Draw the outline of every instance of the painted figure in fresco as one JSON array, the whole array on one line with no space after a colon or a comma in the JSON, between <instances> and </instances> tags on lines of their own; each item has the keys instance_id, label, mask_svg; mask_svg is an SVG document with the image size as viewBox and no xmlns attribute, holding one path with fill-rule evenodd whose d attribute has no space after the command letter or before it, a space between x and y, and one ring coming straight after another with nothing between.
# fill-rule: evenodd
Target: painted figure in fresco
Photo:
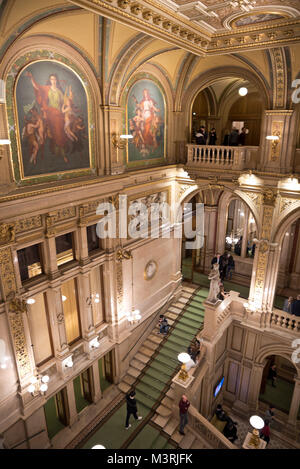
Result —
<instances>
[{"instance_id":1,"label":"painted figure in fresco","mask_svg":"<svg viewBox=\"0 0 300 469\"><path fill-rule=\"evenodd\" d=\"M157 138L160 134L160 118L159 116L160 110L157 106L155 101L151 97L148 89L143 89L143 98L139 103L135 96L132 97L136 105L136 114L134 118L130 120L130 129L133 134L134 138L133 142L138 149L140 149L141 153L145 156L152 150L158 147Z\"/></svg>"},{"instance_id":2,"label":"painted figure in fresco","mask_svg":"<svg viewBox=\"0 0 300 469\"><path fill-rule=\"evenodd\" d=\"M25 123L24 127L22 131L22 138L23 140L27 140L28 147L30 155L30 162L36 164L36 160L38 151L39 150L39 146L37 138L37 131L39 127L39 121L35 118L33 116L31 120L30 117L25 117Z\"/></svg>"},{"instance_id":3,"label":"painted figure in fresco","mask_svg":"<svg viewBox=\"0 0 300 469\"><path fill-rule=\"evenodd\" d=\"M63 111L65 121L64 130L68 138L72 141L77 141L78 139L74 132L71 130L71 126L72 122L75 118L75 113L73 109L74 108L73 101L73 95L71 86L69 86L69 90L67 86L66 89L64 97L64 103L62 107L62 113Z\"/></svg>"},{"instance_id":4,"label":"painted figure in fresco","mask_svg":"<svg viewBox=\"0 0 300 469\"><path fill-rule=\"evenodd\" d=\"M62 156L65 162L68 162L65 152L65 148L67 140L66 134L64 130L65 124L65 118L62 110L64 103L64 95L61 89L58 78L56 74L51 74L46 85L40 85L35 81L31 72L26 72L26 74L31 80L32 85L34 89L36 100L41 110L42 117L46 123L47 129L47 135L50 140L50 151L58 156Z\"/></svg>"}]
</instances>

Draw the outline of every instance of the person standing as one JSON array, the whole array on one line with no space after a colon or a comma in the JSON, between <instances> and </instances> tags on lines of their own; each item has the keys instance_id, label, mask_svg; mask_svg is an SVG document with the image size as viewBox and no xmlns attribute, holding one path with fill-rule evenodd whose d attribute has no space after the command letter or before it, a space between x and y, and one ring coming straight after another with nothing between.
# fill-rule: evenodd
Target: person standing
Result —
<instances>
[{"instance_id":1,"label":"person standing","mask_svg":"<svg viewBox=\"0 0 300 469\"><path fill-rule=\"evenodd\" d=\"M214 128L212 128L209 133L209 140L208 145L216 145L217 136L216 133L216 129Z\"/></svg>"},{"instance_id":2,"label":"person standing","mask_svg":"<svg viewBox=\"0 0 300 469\"><path fill-rule=\"evenodd\" d=\"M232 271L234 271L235 267L235 262L232 255L229 252L227 256L228 262L225 276L228 280L228 277L231 281L232 277Z\"/></svg>"},{"instance_id":3,"label":"person standing","mask_svg":"<svg viewBox=\"0 0 300 469\"><path fill-rule=\"evenodd\" d=\"M246 135L248 134L249 130L244 127L243 127L240 134L239 133L238 140L238 145L244 146L245 145Z\"/></svg>"},{"instance_id":4,"label":"person standing","mask_svg":"<svg viewBox=\"0 0 300 469\"><path fill-rule=\"evenodd\" d=\"M137 413L137 405L135 397L136 394L134 390L128 394L126 395L127 409L127 413L125 427L126 430L130 428L131 426L131 424L129 424L129 420L132 413L135 419L136 420L141 420L142 418L142 416L138 416Z\"/></svg>"},{"instance_id":5,"label":"person standing","mask_svg":"<svg viewBox=\"0 0 300 469\"><path fill-rule=\"evenodd\" d=\"M265 424L263 428L260 432L260 438L264 440L268 444L270 440L270 430L269 421L267 418L264 422L264 424Z\"/></svg>"},{"instance_id":6,"label":"person standing","mask_svg":"<svg viewBox=\"0 0 300 469\"><path fill-rule=\"evenodd\" d=\"M184 430L185 425L188 423L188 409L190 405L190 403L187 398L186 395L183 394L179 403L180 426L179 432L181 435L185 435Z\"/></svg>"},{"instance_id":7,"label":"person standing","mask_svg":"<svg viewBox=\"0 0 300 469\"><path fill-rule=\"evenodd\" d=\"M239 135L238 130L239 129L233 128L229 136L229 146L238 146Z\"/></svg>"},{"instance_id":8,"label":"person standing","mask_svg":"<svg viewBox=\"0 0 300 469\"><path fill-rule=\"evenodd\" d=\"M199 145L205 145L206 143L207 138L207 134L204 126L203 127L202 125L198 131L195 136L196 138L196 144Z\"/></svg>"},{"instance_id":9,"label":"person standing","mask_svg":"<svg viewBox=\"0 0 300 469\"><path fill-rule=\"evenodd\" d=\"M269 377L267 378L272 380L272 387L276 387L276 383L277 375L276 366L274 363L270 368L268 376Z\"/></svg>"},{"instance_id":10,"label":"person standing","mask_svg":"<svg viewBox=\"0 0 300 469\"><path fill-rule=\"evenodd\" d=\"M290 313L292 312L292 306L294 299L291 295L289 298L284 300L283 309L283 311Z\"/></svg>"},{"instance_id":11,"label":"person standing","mask_svg":"<svg viewBox=\"0 0 300 469\"><path fill-rule=\"evenodd\" d=\"M265 413L265 418L270 422L268 423L272 423L272 422L274 418L275 413L274 412L274 407L273 405L269 405L269 407Z\"/></svg>"},{"instance_id":12,"label":"person standing","mask_svg":"<svg viewBox=\"0 0 300 469\"><path fill-rule=\"evenodd\" d=\"M291 309L291 313L296 316L299 317L300 315L300 295L297 295L297 296L296 300L293 301Z\"/></svg>"}]
</instances>

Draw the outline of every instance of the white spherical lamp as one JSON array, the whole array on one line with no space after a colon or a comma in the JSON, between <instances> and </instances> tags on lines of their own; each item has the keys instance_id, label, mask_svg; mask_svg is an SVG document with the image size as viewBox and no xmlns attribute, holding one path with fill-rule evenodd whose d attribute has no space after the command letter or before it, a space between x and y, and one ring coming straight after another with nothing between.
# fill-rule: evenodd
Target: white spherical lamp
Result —
<instances>
[{"instance_id":1,"label":"white spherical lamp","mask_svg":"<svg viewBox=\"0 0 300 469\"><path fill-rule=\"evenodd\" d=\"M239 95L242 96L246 96L248 92L248 89L245 87L240 87L239 90Z\"/></svg>"}]
</instances>

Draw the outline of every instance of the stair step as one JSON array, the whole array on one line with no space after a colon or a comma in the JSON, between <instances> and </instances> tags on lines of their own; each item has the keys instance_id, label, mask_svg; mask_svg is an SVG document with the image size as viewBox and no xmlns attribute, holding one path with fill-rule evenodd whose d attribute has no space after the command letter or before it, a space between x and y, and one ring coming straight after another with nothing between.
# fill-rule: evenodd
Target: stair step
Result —
<instances>
[{"instance_id":1,"label":"stair step","mask_svg":"<svg viewBox=\"0 0 300 469\"><path fill-rule=\"evenodd\" d=\"M186 305L184 304L188 303L189 299L181 296L182 297L179 297L177 301L180 303Z\"/></svg>"},{"instance_id":2,"label":"stair step","mask_svg":"<svg viewBox=\"0 0 300 469\"><path fill-rule=\"evenodd\" d=\"M196 437L190 448L188 449L209 449L209 446L202 441L201 439L197 438Z\"/></svg>"},{"instance_id":3,"label":"stair step","mask_svg":"<svg viewBox=\"0 0 300 469\"><path fill-rule=\"evenodd\" d=\"M183 308L180 308L176 307L176 308L173 306L172 306L168 308L168 311L172 312L178 315L179 314L181 313L182 309Z\"/></svg>"},{"instance_id":4,"label":"stair step","mask_svg":"<svg viewBox=\"0 0 300 469\"><path fill-rule=\"evenodd\" d=\"M133 384L136 380L136 378L134 378L134 377L127 374L127 375L124 376L123 381L124 382L129 385L132 386Z\"/></svg>"},{"instance_id":5,"label":"stair step","mask_svg":"<svg viewBox=\"0 0 300 469\"><path fill-rule=\"evenodd\" d=\"M167 383L170 379L171 374L169 375L165 374L163 371L156 369L151 366L151 367L148 368L146 374L150 376L154 379L157 379L162 381L163 382Z\"/></svg>"},{"instance_id":6,"label":"stair step","mask_svg":"<svg viewBox=\"0 0 300 469\"><path fill-rule=\"evenodd\" d=\"M192 327L184 323L182 323L178 322L176 326L176 330L185 332L186 333L192 334L193 338L195 336L198 331L199 328Z\"/></svg>"},{"instance_id":7,"label":"stair step","mask_svg":"<svg viewBox=\"0 0 300 469\"><path fill-rule=\"evenodd\" d=\"M136 378L140 375L140 371L135 368L131 367L130 366L127 373L132 376Z\"/></svg>"},{"instance_id":8,"label":"stair step","mask_svg":"<svg viewBox=\"0 0 300 469\"><path fill-rule=\"evenodd\" d=\"M182 344L180 344L180 343L168 340L164 345L164 348L168 349L175 352L176 353L180 350L182 350Z\"/></svg>"},{"instance_id":9,"label":"stair step","mask_svg":"<svg viewBox=\"0 0 300 469\"><path fill-rule=\"evenodd\" d=\"M161 348L159 356L160 355L162 355L168 358L169 361L175 366L179 364L177 358L177 353L176 351L171 349L165 345Z\"/></svg>"},{"instance_id":10,"label":"stair step","mask_svg":"<svg viewBox=\"0 0 300 469\"><path fill-rule=\"evenodd\" d=\"M174 336L191 341L194 337L195 334L193 333L184 332L183 330L177 329L177 326L172 332L172 336Z\"/></svg>"},{"instance_id":11,"label":"stair step","mask_svg":"<svg viewBox=\"0 0 300 469\"><path fill-rule=\"evenodd\" d=\"M142 392L137 389L136 390L136 400L142 404L150 409L152 409L153 405L155 404L156 400L150 397L149 397Z\"/></svg>"},{"instance_id":12,"label":"stair step","mask_svg":"<svg viewBox=\"0 0 300 469\"><path fill-rule=\"evenodd\" d=\"M147 339L144 343L144 346L153 351L155 351L157 349L158 345L157 343L148 338Z\"/></svg>"},{"instance_id":13,"label":"stair step","mask_svg":"<svg viewBox=\"0 0 300 469\"><path fill-rule=\"evenodd\" d=\"M172 436L172 440L175 441L180 447L180 442L183 440L184 436L179 433L179 431L175 432Z\"/></svg>"},{"instance_id":14,"label":"stair step","mask_svg":"<svg viewBox=\"0 0 300 469\"><path fill-rule=\"evenodd\" d=\"M174 373L174 369L172 368L170 368L158 360L157 359L158 355L151 363L151 364L148 370L147 371L151 369L151 368L156 372L165 374L165 375L170 377Z\"/></svg>"},{"instance_id":15,"label":"stair step","mask_svg":"<svg viewBox=\"0 0 300 469\"><path fill-rule=\"evenodd\" d=\"M173 388L172 390L172 387L167 391L166 396L167 397L171 400L171 404L173 407L173 401L175 397L175 393ZM164 399L161 403L165 405L167 405L167 400L165 404Z\"/></svg>"},{"instance_id":16,"label":"stair step","mask_svg":"<svg viewBox=\"0 0 300 469\"><path fill-rule=\"evenodd\" d=\"M165 315L165 316L168 320L168 322L171 320L175 321L177 319L178 315L174 313L170 312L167 312Z\"/></svg>"},{"instance_id":17,"label":"stair step","mask_svg":"<svg viewBox=\"0 0 300 469\"><path fill-rule=\"evenodd\" d=\"M164 416L156 414L152 420L158 425L163 428L164 427L166 426L170 418L170 415Z\"/></svg>"},{"instance_id":18,"label":"stair step","mask_svg":"<svg viewBox=\"0 0 300 469\"><path fill-rule=\"evenodd\" d=\"M147 357L148 358L147 360L148 362L149 358L151 358L154 353L154 350L153 349L149 349L148 347L143 346L139 349L139 353L140 353Z\"/></svg>"},{"instance_id":19,"label":"stair step","mask_svg":"<svg viewBox=\"0 0 300 469\"><path fill-rule=\"evenodd\" d=\"M186 298L190 298L192 297L192 293L189 293L183 290L181 294L182 297Z\"/></svg>"},{"instance_id":20,"label":"stair step","mask_svg":"<svg viewBox=\"0 0 300 469\"><path fill-rule=\"evenodd\" d=\"M174 335L172 332L168 338L168 342L172 342L173 343L182 345L184 347L188 347L190 344L191 340L186 338L183 338L177 335Z\"/></svg>"},{"instance_id":21,"label":"stair step","mask_svg":"<svg viewBox=\"0 0 300 469\"><path fill-rule=\"evenodd\" d=\"M150 357L138 352L135 356L137 359L146 364L149 360Z\"/></svg>"},{"instance_id":22,"label":"stair step","mask_svg":"<svg viewBox=\"0 0 300 469\"><path fill-rule=\"evenodd\" d=\"M190 327L194 327L196 330L199 326L199 321L196 321L192 319L188 318L186 318L183 316L179 321L179 322L177 323L186 325Z\"/></svg>"},{"instance_id":23,"label":"stair step","mask_svg":"<svg viewBox=\"0 0 300 469\"><path fill-rule=\"evenodd\" d=\"M151 387L157 391L162 392L163 390L166 386L166 382L165 382L155 379L151 376L146 374L139 382L147 385L150 387Z\"/></svg>"},{"instance_id":24,"label":"stair step","mask_svg":"<svg viewBox=\"0 0 300 469\"><path fill-rule=\"evenodd\" d=\"M164 339L163 338L162 336L157 334L158 331L159 333L159 329L157 328L154 333L153 331L148 337L148 339L152 341L153 342L157 343L159 346L160 342Z\"/></svg>"},{"instance_id":25,"label":"stair step","mask_svg":"<svg viewBox=\"0 0 300 469\"><path fill-rule=\"evenodd\" d=\"M168 356L164 356L166 355L160 353L160 354L155 357L155 360L162 364L165 367L169 370L172 371L172 375L174 373L178 365L178 363L172 362L170 362L170 360ZM151 364L152 365L153 361Z\"/></svg>"},{"instance_id":26,"label":"stair step","mask_svg":"<svg viewBox=\"0 0 300 469\"><path fill-rule=\"evenodd\" d=\"M158 390L150 387L149 385L142 382L141 382L137 384L136 389L143 393L145 396L154 400L154 402L156 402L161 394L161 391Z\"/></svg>"},{"instance_id":27,"label":"stair step","mask_svg":"<svg viewBox=\"0 0 300 469\"><path fill-rule=\"evenodd\" d=\"M200 308L192 306L189 305L185 310L184 315L187 311L188 312L192 314L195 314L196 316L201 315L203 317L205 313L204 310L204 308Z\"/></svg>"},{"instance_id":28,"label":"stair step","mask_svg":"<svg viewBox=\"0 0 300 469\"><path fill-rule=\"evenodd\" d=\"M163 449L167 443L168 442L166 438L162 435L158 435L158 436L154 441L151 446L151 449Z\"/></svg>"},{"instance_id":29,"label":"stair step","mask_svg":"<svg viewBox=\"0 0 300 469\"><path fill-rule=\"evenodd\" d=\"M134 359L130 362L130 366L131 366L141 371L145 366L145 364L138 360Z\"/></svg>"},{"instance_id":30,"label":"stair step","mask_svg":"<svg viewBox=\"0 0 300 469\"><path fill-rule=\"evenodd\" d=\"M118 384L118 389L119 389L126 394L127 394L130 389L131 389L131 385L128 384L123 381Z\"/></svg>"},{"instance_id":31,"label":"stair step","mask_svg":"<svg viewBox=\"0 0 300 469\"><path fill-rule=\"evenodd\" d=\"M193 433L189 432L190 433L187 433L181 441L180 444L180 448L184 449L188 449L191 448L192 445L196 439L196 437Z\"/></svg>"},{"instance_id":32,"label":"stair step","mask_svg":"<svg viewBox=\"0 0 300 469\"><path fill-rule=\"evenodd\" d=\"M172 409L168 407L167 407L164 405L160 405L156 410L156 412L160 415L164 417L170 416L172 413Z\"/></svg>"},{"instance_id":33,"label":"stair step","mask_svg":"<svg viewBox=\"0 0 300 469\"><path fill-rule=\"evenodd\" d=\"M171 436L176 430L179 424L178 420L173 417L172 417L167 424L163 429L167 434Z\"/></svg>"},{"instance_id":34,"label":"stair step","mask_svg":"<svg viewBox=\"0 0 300 469\"><path fill-rule=\"evenodd\" d=\"M173 408L173 399L169 396L168 395L168 394L170 390L169 390L166 395L162 400L161 402L161 406L162 406L166 407L170 409L170 412ZM172 390L173 391L173 395L174 395L174 391Z\"/></svg>"},{"instance_id":35,"label":"stair step","mask_svg":"<svg viewBox=\"0 0 300 469\"><path fill-rule=\"evenodd\" d=\"M193 293L195 292L195 288L193 288L183 285L182 291L183 290L185 292L189 293Z\"/></svg>"}]
</instances>

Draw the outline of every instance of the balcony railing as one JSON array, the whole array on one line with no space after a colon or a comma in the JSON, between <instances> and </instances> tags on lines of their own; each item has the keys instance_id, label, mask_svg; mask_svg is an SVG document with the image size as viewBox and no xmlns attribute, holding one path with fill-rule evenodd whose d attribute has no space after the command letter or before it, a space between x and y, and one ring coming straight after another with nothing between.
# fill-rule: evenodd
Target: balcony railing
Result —
<instances>
[{"instance_id":1,"label":"balcony railing","mask_svg":"<svg viewBox=\"0 0 300 469\"><path fill-rule=\"evenodd\" d=\"M187 160L187 165L193 167L222 168L227 169L240 170L246 168L247 166L252 167L259 147L233 146L216 146L187 144L188 153Z\"/></svg>"}]
</instances>

